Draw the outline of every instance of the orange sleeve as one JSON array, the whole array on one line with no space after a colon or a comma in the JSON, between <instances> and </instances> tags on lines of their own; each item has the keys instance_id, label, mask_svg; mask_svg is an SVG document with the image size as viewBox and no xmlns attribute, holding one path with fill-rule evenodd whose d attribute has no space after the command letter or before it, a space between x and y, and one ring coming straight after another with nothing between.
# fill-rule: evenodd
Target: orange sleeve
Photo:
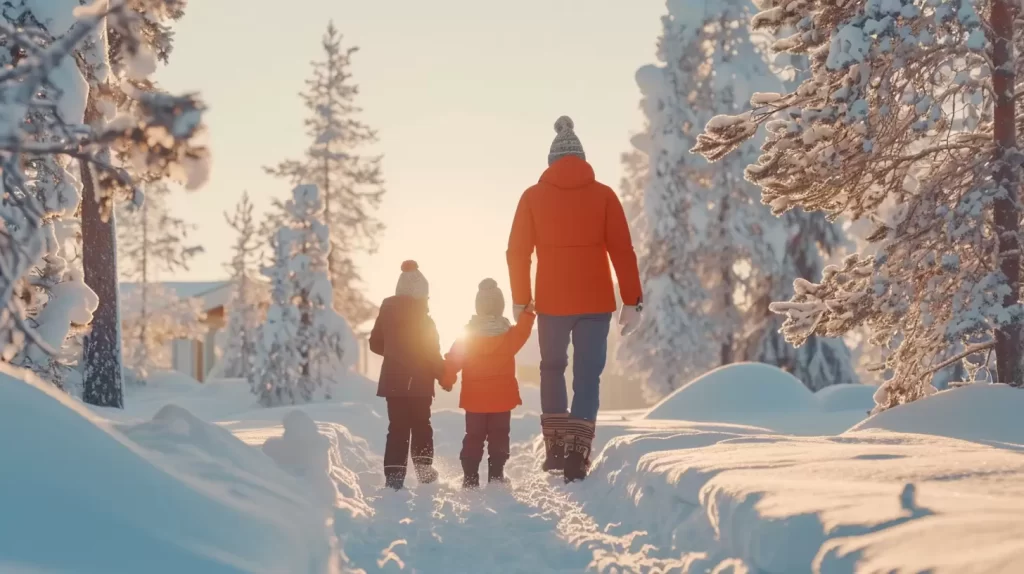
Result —
<instances>
[{"instance_id":1,"label":"orange sleeve","mask_svg":"<svg viewBox=\"0 0 1024 574\"><path fill-rule=\"evenodd\" d=\"M519 321L505 334L504 352L513 356L519 352L525 344L531 335L535 319L535 314L525 311L520 316Z\"/></svg>"},{"instance_id":2,"label":"orange sleeve","mask_svg":"<svg viewBox=\"0 0 1024 574\"><path fill-rule=\"evenodd\" d=\"M506 255L510 279L512 299L514 305L527 305L532 298L531 277L532 256L535 246L533 219L527 199L528 194L524 193L519 202L510 233Z\"/></svg>"},{"instance_id":3,"label":"orange sleeve","mask_svg":"<svg viewBox=\"0 0 1024 574\"><path fill-rule=\"evenodd\" d=\"M617 195L609 188L606 192L608 196L608 204L605 235L606 246L619 283L620 295L624 305L636 305L642 301L642 290L637 261L627 220L621 203Z\"/></svg>"},{"instance_id":4,"label":"orange sleeve","mask_svg":"<svg viewBox=\"0 0 1024 574\"><path fill-rule=\"evenodd\" d=\"M444 375L441 382L444 386L448 387L452 386L456 383L458 374L462 370L463 364L463 355L464 351L461 338L453 344L449 352L445 355L444 366Z\"/></svg>"}]
</instances>

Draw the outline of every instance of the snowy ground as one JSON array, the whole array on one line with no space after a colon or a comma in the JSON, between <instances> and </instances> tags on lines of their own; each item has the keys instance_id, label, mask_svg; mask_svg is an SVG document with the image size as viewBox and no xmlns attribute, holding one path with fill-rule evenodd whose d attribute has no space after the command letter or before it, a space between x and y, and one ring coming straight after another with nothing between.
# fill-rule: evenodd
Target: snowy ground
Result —
<instances>
[{"instance_id":1,"label":"snowy ground","mask_svg":"<svg viewBox=\"0 0 1024 574\"><path fill-rule=\"evenodd\" d=\"M866 389L848 389L815 396L766 367L741 366L707 375L648 412L608 413L599 426L594 473L585 483L568 486L535 471L539 463L538 420L533 408L523 409L513 424L512 488L490 486L473 493L460 490L457 457L464 423L460 411L440 410L433 416L442 483L395 492L381 490L380 461L386 424L371 382L352 376L330 402L297 409L255 409L243 383L229 380L201 386L167 376L128 394L128 410L94 413L61 396L0 374L0 435L10 438L0 445L0 572L290 572L380 571L389 572L855 572L1020 572L1024 562L1024 392L997 386L960 388L862 422L871 396Z\"/></svg>"}]
</instances>

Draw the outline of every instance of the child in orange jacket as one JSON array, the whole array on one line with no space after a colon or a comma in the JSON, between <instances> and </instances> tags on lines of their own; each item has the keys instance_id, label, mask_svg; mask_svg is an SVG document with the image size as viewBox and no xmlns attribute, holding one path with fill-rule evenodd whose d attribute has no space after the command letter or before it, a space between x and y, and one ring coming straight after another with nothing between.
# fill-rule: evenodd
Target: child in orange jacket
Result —
<instances>
[{"instance_id":1,"label":"child in orange jacket","mask_svg":"<svg viewBox=\"0 0 1024 574\"><path fill-rule=\"evenodd\" d=\"M522 403L516 377L515 356L529 338L535 319L532 304L527 307L513 327L503 315L505 304L502 292L493 279L487 278L480 283L475 303L476 311L466 328L466 335L454 344L445 359L445 372L442 387L450 391L456 382L457 372L462 371L462 387L459 406L466 411L466 432L460 457L464 472L463 487L474 488L479 486L479 466L482 461L485 441L488 449L488 482L505 482L504 466L509 457L511 411Z\"/></svg>"}]
</instances>

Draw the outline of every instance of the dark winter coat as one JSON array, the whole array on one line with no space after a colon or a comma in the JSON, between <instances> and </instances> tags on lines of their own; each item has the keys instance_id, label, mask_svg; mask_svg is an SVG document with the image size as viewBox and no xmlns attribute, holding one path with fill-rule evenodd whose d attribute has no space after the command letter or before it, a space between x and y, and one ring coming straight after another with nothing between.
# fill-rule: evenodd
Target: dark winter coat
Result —
<instances>
[{"instance_id":1,"label":"dark winter coat","mask_svg":"<svg viewBox=\"0 0 1024 574\"><path fill-rule=\"evenodd\" d=\"M369 343L372 352L383 357L377 394L381 397L434 397L434 382L443 376L444 364L440 351L439 338L435 324L428 314L427 301L405 296L396 296L385 299L381 305L378 317L371 332Z\"/></svg>"}]
</instances>

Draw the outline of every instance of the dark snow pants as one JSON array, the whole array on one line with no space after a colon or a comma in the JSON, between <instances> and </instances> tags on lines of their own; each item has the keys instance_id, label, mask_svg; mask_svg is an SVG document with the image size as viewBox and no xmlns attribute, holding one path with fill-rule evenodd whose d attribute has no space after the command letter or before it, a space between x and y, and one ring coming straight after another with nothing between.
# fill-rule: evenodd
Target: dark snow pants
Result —
<instances>
[{"instance_id":1,"label":"dark snow pants","mask_svg":"<svg viewBox=\"0 0 1024 574\"><path fill-rule=\"evenodd\" d=\"M607 345L612 313L564 316L538 315L538 337L541 355L540 371L541 403L543 414L569 414L573 418L595 422L598 413L600 397L600 377L605 367L607 355ZM573 360L573 401L569 411L565 371L568 365L568 347L571 341L574 349Z\"/></svg>"},{"instance_id":2,"label":"dark snow pants","mask_svg":"<svg viewBox=\"0 0 1024 574\"><path fill-rule=\"evenodd\" d=\"M411 445L411 454L414 467L427 467L432 466L434 452L433 431L430 420L431 414L432 397L389 397L387 403L389 426L384 455L384 464L385 474L389 481L396 481L400 484L404 481Z\"/></svg>"},{"instance_id":3,"label":"dark snow pants","mask_svg":"<svg viewBox=\"0 0 1024 574\"><path fill-rule=\"evenodd\" d=\"M482 460L484 452L484 445L486 441L490 465L503 466L510 456L510 439L511 411L497 413L466 413L466 434L464 438L460 459L477 464Z\"/></svg>"}]
</instances>

